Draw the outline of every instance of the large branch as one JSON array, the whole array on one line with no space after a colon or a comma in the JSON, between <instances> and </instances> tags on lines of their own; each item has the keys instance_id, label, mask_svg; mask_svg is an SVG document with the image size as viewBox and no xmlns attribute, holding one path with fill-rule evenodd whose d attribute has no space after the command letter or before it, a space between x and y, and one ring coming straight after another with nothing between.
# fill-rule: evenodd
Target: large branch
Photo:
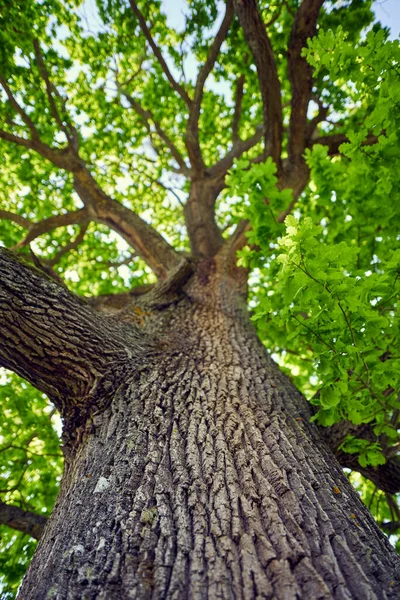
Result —
<instances>
[{"instance_id":1,"label":"large branch","mask_svg":"<svg viewBox=\"0 0 400 600\"><path fill-rule=\"evenodd\" d=\"M272 47L255 0L234 0L235 8L248 45L252 53L257 70L261 93L263 101L263 106L265 145L266 155L271 157L280 168L283 129L281 97L281 89L274 57Z\"/></svg>"},{"instance_id":2,"label":"large branch","mask_svg":"<svg viewBox=\"0 0 400 600\"><path fill-rule=\"evenodd\" d=\"M104 193L88 172L82 173L78 172L74 179L74 187L84 204L90 207L90 214L94 221L105 224L120 234L136 251L152 269L159 278L166 278L169 271L177 267L181 260L178 254L152 226L147 223L135 213Z\"/></svg>"},{"instance_id":3,"label":"large branch","mask_svg":"<svg viewBox=\"0 0 400 600\"><path fill-rule=\"evenodd\" d=\"M289 125L289 139L288 144L289 162L294 164L303 160L303 154L307 144L307 112L312 93L312 69L302 54L302 50L306 47L308 39L312 38L316 32L318 14L324 0L304 0L297 12L290 36L288 50L288 73L292 91L290 124Z\"/></svg>"},{"instance_id":4,"label":"large branch","mask_svg":"<svg viewBox=\"0 0 400 600\"><path fill-rule=\"evenodd\" d=\"M157 276L165 278L169 270L175 268L179 263L179 256L160 234L140 217L104 193L91 174L83 161L71 150L60 150L54 149L44 144L39 140L26 140L0 130L0 138L22 145L36 151L55 165L74 174L74 187L84 204L89 209L87 221L92 220L106 224L122 235L154 271ZM72 220L72 224L85 222ZM28 243L32 239L28 233ZM55 221L58 217L52 217Z\"/></svg>"},{"instance_id":5,"label":"large branch","mask_svg":"<svg viewBox=\"0 0 400 600\"><path fill-rule=\"evenodd\" d=\"M133 12L138 20L141 29L155 56L172 87L180 96L188 107L191 107L192 102L186 91L174 78L160 50L154 40L143 16L134 0L130 0L130 4Z\"/></svg>"},{"instance_id":6,"label":"large branch","mask_svg":"<svg viewBox=\"0 0 400 600\"><path fill-rule=\"evenodd\" d=\"M74 174L74 187L88 210L89 220L94 220L108 225L122 235L126 240L148 264L160 278L165 278L169 270L176 268L180 261L179 256L167 242L147 223L137 215L107 195L101 188L91 174L86 164L79 156L75 148L70 146L61 150L53 148L43 143L35 133L35 125L29 126L29 118L15 100L10 91L7 92L16 104L15 108L23 117L26 123L32 131L32 139L28 140L0 130L0 138L13 142L36 151L55 165ZM0 80L4 88L4 80ZM10 90L6 83L6 90Z\"/></svg>"},{"instance_id":7,"label":"large branch","mask_svg":"<svg viewBox=\"0 0 400 600\"><path fill-rule=\"evenodd\" d=\"M199 121L201 109L201 104L203 96L205 83L213 68L220 50L221 46L227 35L234 15L233 4L232 0L226 0L226 8L224 17L219 29L209 49L207 58L200 70L196 81L193 101L190 108L186 131L186 144L191 164L193 168L200 172L204 170L204 164L201 152L199 140Z\"/></svg>"},{"instance_id":8,"label":"large branch","mask_svg":"<svg viewBox=\"0 0 400 600\"><path fill-rule=\"evenodd\" d=\"M30 511L25 511L19 507L12 505L10 505L0 501L0 524L7 526L27 534L36 539L40 539L44 528L48 519L44 516Z\"/></svg>"},{"instance_id":9,"label":"large branch","mask_svg":"<svg viewBox=\"0 0 400 600\"><path fill-rule=\"evenodd\" d=\"M85 407L88 402L95 402L94 397L98 388L107 377L113 378L112 370L125 361L130 360L145 347L144 338L133 328L127 330L120 324L106 319L97 313L84 302L28 264L14 252L0 248L0 365L17 373L49 396L65 418L71 418L79 407Z\"/></svg>"}]
</instances>

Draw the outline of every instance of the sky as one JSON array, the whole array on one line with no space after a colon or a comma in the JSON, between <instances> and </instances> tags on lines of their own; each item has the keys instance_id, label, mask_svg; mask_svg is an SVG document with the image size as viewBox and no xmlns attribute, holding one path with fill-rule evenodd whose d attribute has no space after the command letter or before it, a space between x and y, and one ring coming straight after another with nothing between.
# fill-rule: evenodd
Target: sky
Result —
<instances>
[{"instance_id":1,"label":"sky","mask_svg":"<svg viewBox=\"0 0 400 600\"><path fill-rule=\"evenodd\" d=\"M383 24L391 28L391 39L395 39L399 37L400 31L400 0L377 0L374 4L374 9L378 20Z\"/></svg>"}]
</instances>

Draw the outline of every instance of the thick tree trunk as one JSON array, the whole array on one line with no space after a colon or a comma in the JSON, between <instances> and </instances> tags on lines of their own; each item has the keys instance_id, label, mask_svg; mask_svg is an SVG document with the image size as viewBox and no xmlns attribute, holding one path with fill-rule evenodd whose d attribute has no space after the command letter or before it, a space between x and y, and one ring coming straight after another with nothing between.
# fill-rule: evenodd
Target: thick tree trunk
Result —
<instances>
[{"instance_id":1,"label":"thick tree trunk","mask_svg":"<svg viewBox=\"0 0 400 600\"><path fill-rule=\"evenodd\" d=\"M209 599L259 598L282 599L377 599L400 598L399 567L397 555L345 478L337 461L310 424L307 403L266 354L240 307L231 281L218 279L212 269L200 271L178 304L150 316L150 326L163 329L162 341L140 366L115 365L120 375L111 404L101 413L91 416L76 442L75 455L67 467L58 499L20 593L20 600L67 599Z\"/></svg>"}]
</instances>

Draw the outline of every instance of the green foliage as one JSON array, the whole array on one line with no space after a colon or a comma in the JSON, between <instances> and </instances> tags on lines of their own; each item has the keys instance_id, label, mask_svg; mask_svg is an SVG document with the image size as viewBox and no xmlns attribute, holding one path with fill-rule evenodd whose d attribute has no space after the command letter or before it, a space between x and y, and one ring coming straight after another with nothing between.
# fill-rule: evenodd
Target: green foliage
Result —
<instances>
[{"instance_id":1,"label":"green foliage","mask_svg":"<svg viewBox=\"0 0 400 600\"><path fill-rule=\"evenodd\" d=\"M400 192L397 175L399 151L397 113L395 119L389 117L390 103L394 101L400 81L398 42L384 42L384 31L371 31L358 46L346 41L346 36L340 27L335 31L322 31L309 45L307 56L317 73L325 69L332 81L347 89L346 97L354 101L353 105L341 108L349 141L341 147L342 155L329 158L327 147L317 145L306 152L311 174L310 185L296 211L285 219L286 233L278 218L280 213L291 202L290 190L277 190L276 167L269 161L257 166L238 160L230 180L231 193L243 198L244 212L253 225L248 247L241 251L240 263L258 270L253 289L254 320L262 338L318 409L314 418L327 427L345 418L356 425L373 422L376 436L385 435L390 445L398 442L397 413L400 378L398 299L400 288L400 246L398 236L400 221ZM361 464L380 464L384 459L378 445L372 446L359 441L359 459ZM378 134L384 130L386 135L380 135L375 145L363 145L372 130ZM347 442L342 446L345 451L356 452L354 443ZM364 123L355 130L354 125L361 114ZM390 79L391 93L382 83Z\"/></svg>"},{"instance_id":2,"label":"green foliage","mask_svg":"<svg viewBox=\"0 0 400 600\"><path fill-rule=\"evenodd\" d=\"M250 219L253 229L248 235L248 245L240 252L239 264L252 269L250 306L260 337L278 362L310 400L315 409L314 420L326 427L345 419L356 425L372 423L376 442L349 436L341 446L342 451L354 454L362 467L385 464L382 443L394 452L399 443L399 424L398 413L400 388L399 321L400 263L400 190L398 178L400 147L398 136L400 112L392 109L399 103L400 75L400 51L398 42L386 41L386 32L377 26L355 44L357 38L340 25L333 30L321 30L304 54L314 67L318 92L331 107L336 129L328 122L318 133L325 136L334 130L347 134L349 141L340 147L341 155L330 157L326 146L315 145L307 151L307 163L310 169L310 183L290 216L281 224L282 211L291 203L291 190L277 188L276 167L270 162L255 164L242 160L237 162L230 176L230 191L236 199L235 214ZM378 520L398 521L383 493L379 493L379 507L373 502L370 506ZM372 484L359 485L365 501L369 499ZM378 138L375 144L368 143L372 133Z\"/></svg>"},{"instance_id":3,"label":"green foliage","mask_svg":"<svg viewBox=\"0 0 400 600\"><path fill-rule=\"evenodd\" d=\"M30 385L13 374L3 374L0 389L0 402L3 417L0 423L0 492L2 501L46 516L50 514L58 490L62 469L62 458L59 437L60 421L49 401ZM0 583L1 597L6 600L13 598L36 546L36 541L24 534L2 525L0 529Z\"/></svg>"}]
</instances>

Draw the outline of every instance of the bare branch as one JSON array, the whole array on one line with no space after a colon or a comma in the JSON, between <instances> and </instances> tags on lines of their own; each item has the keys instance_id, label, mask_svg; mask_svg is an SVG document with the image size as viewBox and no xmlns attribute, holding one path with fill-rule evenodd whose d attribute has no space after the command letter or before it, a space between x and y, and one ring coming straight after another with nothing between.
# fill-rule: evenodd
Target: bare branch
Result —
<instances>
[{"instance_id":1,"label":"bare branch","mask_svg":"<svg viewBox=\"0 0 400 600\"><path fill-rule=\"evenodd\" d=\"M290 125L289 126L289 139L288 144L289 162L294 164L303 160L303 154L307 144L307 112L312 93L312 69L302 54L302 50L307 44L308 39L315 35L319 10L325 0L304 0L298 10L293 24L288 47L288 71L292 92Z\"/></svg>"},{"instance_id":2,"label":"bare branch","mask_svg":"<svg viewBox=\"0 0 400 600\"><path fill-rule=\"evenodd\" d=\"M70 225L88 223L90 220L88 209L84 208L75 211L53 216L31 225L28 233L23 240L20 241L13 249L18 249L27 246L32 241L38 237L59 227Z\"/></svg>"},{"instance_id":3,"label":"bare branch","mask_svg":"<svg viewBox=\"0 0 400 600\"><path fill-rule=\"evenodd\" d=\"M41 536L44 528L48 519L44 516L30 511L25 511L19 507L5 503L0 501L0 524L5 525L29 535L38 540Z\"/></svg>"},{"instance_id":4,"label":"bare branch","mask_svg":"<svg viewBox=\"0 0 400 600\"><path fill-rule=\"evenodd\" d=\"M219 29L209 49L207 58L200 70L198 74L195 86L194 96L189 115L186 132L186 144L192 166L201 172L204 168L204 164L199 143L198 127L205 82L212 70L216 60L222 44L226 37L232 21L234 13L232 0L226 0L226 8L224 17Z\"/></svg>"},{"instance_id":5,"label":"bare branch","mask_svg":"<svg viewBox=\"0 0 400 600\"><path fill-rule=\"evenodd\" d=\"M10 220L11 221L21 226L26 229L30 229L33 225L31 221L28 219L20 215L4 210L0 210L0 219Z\"/></svg>"},{"instance_id":6,"label":"bare branch","mask_svg":"<svg viewBox=\"0 0 400 600\"><path fill-rule=\"evenodd\" d=\"M264 129L266 152L266 156L271 156L276 164L280 168L283 129L281 97L281 89L272 47L255 0L234 0L235 8L248 45L252 53L257 69L261 93L263 101Z\"/></svg>"},{"instance_id":7,"label":"bare branch","mask_svg":"<svg viewBox=\"0 0 400 600\"><path fill-rule=\"evenodd\" d=\"M192 101L189 97L185 89L174 79L164 58L160 50L154 41L146 22L137 5L134 0L130 0L130 4L133 12L138 20L140 27L146 38L155 56L172 87L184 101L186 105L190 108Z\"/></svg>"},{"instance_id":8,"label":"bare branch","mask_svg":"<svg viewBox=\"0 0 400 600\"><path fill-rule=\"evenodd\" d=\"M153 123L158 136L163 140L171 152L173 157L179 166L183 174L190 176L190 171L178 149L162 128L159 122L155 118L151 111L143 108L130 94L123 90L121 90L124 96L135 111L142 119L149 133L150 133L150 127L149 120Z\"/></svg>"}]
</instances>

